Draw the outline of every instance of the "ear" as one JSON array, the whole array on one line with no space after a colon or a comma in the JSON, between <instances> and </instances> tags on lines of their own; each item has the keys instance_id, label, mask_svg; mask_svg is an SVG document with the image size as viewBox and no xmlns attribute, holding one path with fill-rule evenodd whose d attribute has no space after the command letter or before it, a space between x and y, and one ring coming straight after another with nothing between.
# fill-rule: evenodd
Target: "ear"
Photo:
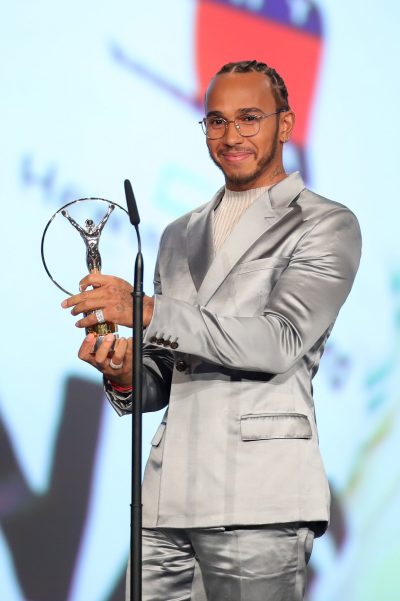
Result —
<instances>
[{"instance_id":1,"label":"ear","mask_svg":"<svg viewBox=\"0 0 400 601\"><path fill-rule=\"evenodd\" d=\"M295 113L291 110L280 113L280 140L282 144L289 141L295 122Z\"/></svg>"}]
</instances>

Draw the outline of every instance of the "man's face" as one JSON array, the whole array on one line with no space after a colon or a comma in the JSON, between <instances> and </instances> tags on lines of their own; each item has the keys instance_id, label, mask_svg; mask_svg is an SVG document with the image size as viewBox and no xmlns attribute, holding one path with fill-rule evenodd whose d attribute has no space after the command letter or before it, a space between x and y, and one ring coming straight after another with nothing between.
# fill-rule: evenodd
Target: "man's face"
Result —
<instances>
[{"instance_id":1,"label":"man's face","mask_svg":"<svg viewBox=\"0 0 400 601\"><path fill-rule=\"evenodd\" d=\"M229 124L222 138L215 140L206 139L211 158L224 174L228 188L235 190L242 190L270 185L282 177L282 145L280 141L280 136L285 129L281 114L268 117L260 120L260 129L257 135L250 137L244 137L240 135L233 123ZM218 116L230 121L247 112L252 115L271 114L279 108L273 95L269 78L265 74L254 72L250 73L228 73L215 76L211 82L206 95L206 116Z\"/></svg>"}]
</instances>

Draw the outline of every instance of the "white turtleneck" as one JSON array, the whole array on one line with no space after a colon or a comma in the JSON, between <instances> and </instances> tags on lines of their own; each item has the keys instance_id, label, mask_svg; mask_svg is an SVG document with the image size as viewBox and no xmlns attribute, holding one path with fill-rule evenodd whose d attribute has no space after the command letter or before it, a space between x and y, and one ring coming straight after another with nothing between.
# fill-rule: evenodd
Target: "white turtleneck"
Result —
<instances>
[{"instance_id":1,"label":"white turtleneck","mask_svg":"<svg viewBox=\"0 0 400 601\"><path fill-rule=\"evenodd\" d=\"M259 197L272 186L257 188L242 191L236 191L230 190L225 187L223 197L214 211L214 247L216 252L220 249L244 213L253 203Z\"/></svg>"}]
</instances>

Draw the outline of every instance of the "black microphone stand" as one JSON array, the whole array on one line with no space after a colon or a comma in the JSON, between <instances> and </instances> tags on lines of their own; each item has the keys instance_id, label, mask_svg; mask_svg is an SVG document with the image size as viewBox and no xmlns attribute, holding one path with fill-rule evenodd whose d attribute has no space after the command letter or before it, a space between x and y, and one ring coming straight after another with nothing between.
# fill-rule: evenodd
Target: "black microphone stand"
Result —
<instances>
[{"instance_id":1,"label":"black microphone stand","mask_svg":"<svg viewBox=\"0 0 400 601\"><path fill-rule=\"evenodd\" d=\"M130 180L125 180L124 185L129 216L130 220L136 231L138 246L138 252L136 257L134 273L133 308L133 343L132 366L132 444L131 513L130 559L131 563L130 578L130 601L142 601L142 505L141 482L142 460L142 374L143 354L142 349L143 327L143 260L139 227L140 220Z\"/></svg>"}]
</instances>

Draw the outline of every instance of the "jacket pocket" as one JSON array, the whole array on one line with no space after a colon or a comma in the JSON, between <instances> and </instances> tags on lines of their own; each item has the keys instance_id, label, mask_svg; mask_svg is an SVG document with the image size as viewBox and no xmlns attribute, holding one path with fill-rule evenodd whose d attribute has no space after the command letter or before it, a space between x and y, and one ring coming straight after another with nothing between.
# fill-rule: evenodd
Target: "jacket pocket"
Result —
<instances>
[{"instance_id":1,"label":"jacket pocket","mask_svg":"<svg viewBox=\"0 0 400 601\"><path fill-rule=\"evenodd\" d=\"M271 256L260 259L239 263L234 269L234 273L239 275L241 274L267 269L285 268L289 264L290 257Z\"/></svg>"},{"instance_id":2,"label":"jacket pocket","mask_svg":"<svg viewBox=\"0 0 400 601\"><path fill-rule=\"evenodd\" d=\"M159 445L162 439L165 429L166 425L163 421L159 426L156 432L151 441L151 445L155 447Z\"/></svg>"},{"instance_id":3,"label":"jacket pocket","mask_svg":"<svg viewBox=\"0 0 400 601\"><path fill-rule=\"evenodd\" d=\"M265 413L261 414L249 414L241 416L240 421L241 435L242 441L268 440L271 439L310 439L312 435L311 425L307 416L303 414L293 413Z\"/></svg>"}]
</instances>

